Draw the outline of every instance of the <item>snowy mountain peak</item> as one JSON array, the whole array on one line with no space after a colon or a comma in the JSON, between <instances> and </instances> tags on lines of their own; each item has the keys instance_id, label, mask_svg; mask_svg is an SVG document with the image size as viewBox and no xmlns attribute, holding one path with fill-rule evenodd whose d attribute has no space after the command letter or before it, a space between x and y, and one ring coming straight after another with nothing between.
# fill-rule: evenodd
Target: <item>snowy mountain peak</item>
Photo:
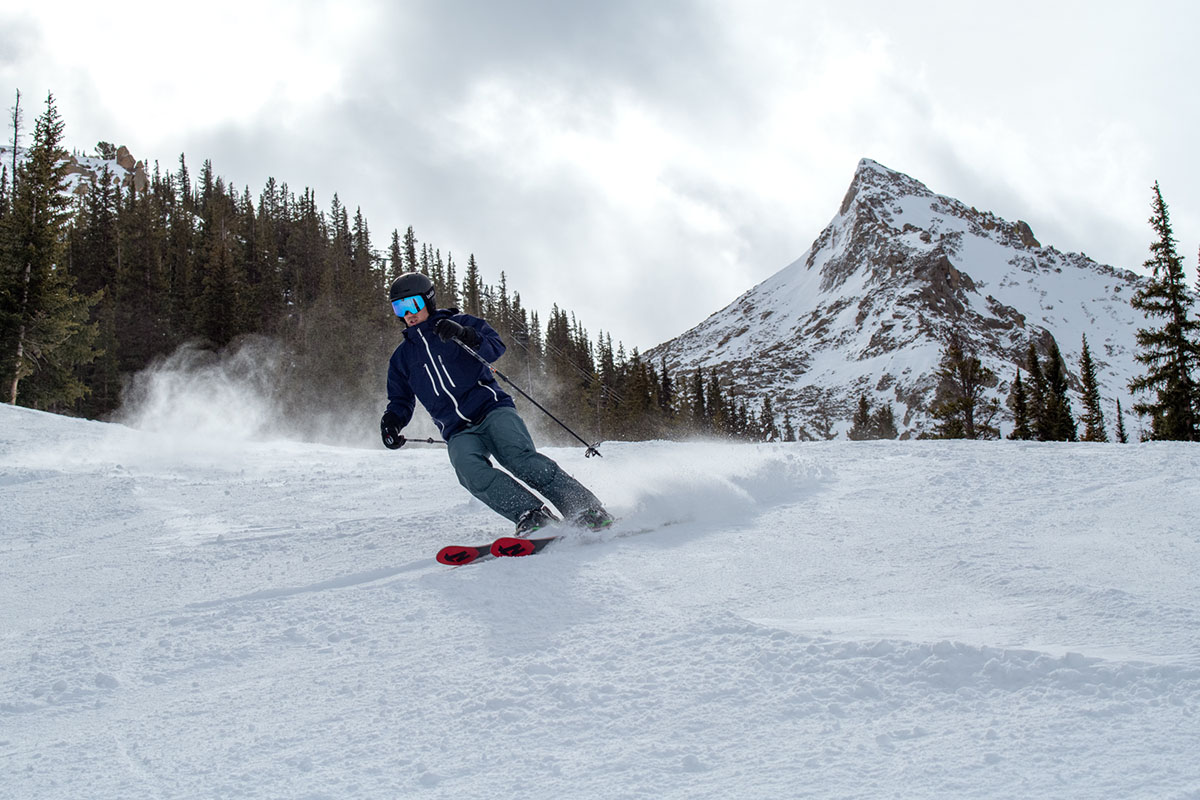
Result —
<instances>
[{"instance_id":1,"label":"snowy mountain peak","mask_svg":"<svg viewBox=\"0 0 1200 800\"><path fill-rule=\"evenodd\" d=\"M802 437L825 438L844 432L860 395L866 394L874 406L892 404L905 436L930 429L929 414L941 348L949 332L959 333L1001 379L994 391L1003 398L1031 340L1044 350L1056 340L1071 371L1076 371L1084 333L1100 366L1101 393L1114 404L1135 372L1133 337L1139 320L1127 302L1138 280L1134 273L1101 265L1080 254L1065 254L1040 244L1026 221L1011 222L934 192L914 178L863 158L836 215L803 256L691 330L651 351L652 358L663 354L672 370L714 369L757 402L769 395L775 408L789 411Z\"/></svg>"},{"instance_id":2,"label":"snowy mountain peak","mask_svg":"<svg viewBox=\"0 0 1200 800\"><path fill-rule=\"evenodd\" d=\"M890 169L873 160L865 158L860 160L853 179L844 199L839 213L844 215L849 211L856 199L867 201L873 196L880 194L887 194L894 197L909 195L920 197L930 197L934 196L923 184L902 173Z\"/></svg>"}]
</instances>

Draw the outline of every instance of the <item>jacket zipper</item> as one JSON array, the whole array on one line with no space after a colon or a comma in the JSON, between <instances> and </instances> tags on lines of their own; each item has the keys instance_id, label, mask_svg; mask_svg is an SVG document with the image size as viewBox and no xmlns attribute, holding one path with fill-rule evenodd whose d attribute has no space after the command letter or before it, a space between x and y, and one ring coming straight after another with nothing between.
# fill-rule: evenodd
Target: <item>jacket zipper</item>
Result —
<instances>
[{"instance_id":1,"label":"jacket zipper","mask_svg":"<svg viewBox=\"0 0 1200 800\"><path fill-rule=\"evenodd\" d=\"M438 356L438 361L441 366L442 370L445 374L446 378L449 382L451 387L456 388L456 384L454 383L450 374L448 370L445 366L441 355Z\"/></svg>"}]
</instances>

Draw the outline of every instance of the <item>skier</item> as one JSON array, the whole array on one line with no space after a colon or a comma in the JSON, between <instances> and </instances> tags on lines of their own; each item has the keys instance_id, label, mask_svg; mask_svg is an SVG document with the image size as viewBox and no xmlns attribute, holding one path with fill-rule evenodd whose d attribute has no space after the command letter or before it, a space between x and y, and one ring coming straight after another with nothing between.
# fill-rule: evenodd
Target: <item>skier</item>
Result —
<instances>
[{"instance_id":1,"label":"skier","mask_svg":"<svg viewBox=\"0 0 1200 800\"><path fill-rule=\"evenodd\" d=\"M594 530L610 526L613 520L596 496L545 455L538 453L511 397L500 388L492 372L459 345L459 341L493 363L506 349L498 333L484 320L452 309L437 309L433 280L413 271L399 276L391 285L389 295L395 313L405 324L404 339L390 358L387 385L389 402L380 422L383 444L390 449L400 449L407 440L400 432L411 420L415 399L419 400L433 419L448 445L449 457L461 485L489 507L516 524L516 535L522 537L559 520L521 481L549 500L571 523ZM508 473L492 466L493 457Z\"/></svg>"}]
</instances>

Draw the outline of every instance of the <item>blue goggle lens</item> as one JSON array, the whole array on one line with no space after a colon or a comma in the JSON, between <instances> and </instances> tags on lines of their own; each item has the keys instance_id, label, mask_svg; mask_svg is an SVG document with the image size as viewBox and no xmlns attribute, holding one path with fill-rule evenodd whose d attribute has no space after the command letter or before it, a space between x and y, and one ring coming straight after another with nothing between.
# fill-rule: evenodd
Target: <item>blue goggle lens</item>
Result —
<instances>
[{"instance_id":1,"label":"blue goggle lens","mask_svg":"<svg viewBox=\"0 0 1200 800\"><path fill-rule=\"evenodd\" d=\"M418 314L425 306L425 302L422 296L418 295L396 300L392 302L392 306L397 317L403 317L407 314Z\"/></svg>"}]
</instances>

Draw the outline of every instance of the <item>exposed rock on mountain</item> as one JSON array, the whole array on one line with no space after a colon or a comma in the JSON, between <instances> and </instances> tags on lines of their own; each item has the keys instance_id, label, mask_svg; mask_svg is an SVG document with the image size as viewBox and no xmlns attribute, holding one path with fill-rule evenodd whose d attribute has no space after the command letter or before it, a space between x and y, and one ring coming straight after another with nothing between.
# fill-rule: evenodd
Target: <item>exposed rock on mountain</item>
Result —
<instances>
[{"instance_id":1,"label":"exposed rock on mountain","mask_svg":"<svg viewBox=\"0 0 1200 800\"><path fill-rule=\"evenodd\" d=\"M114 185L125 187L133 186L139 193L147 189L149 182L144 163L131 155L127 147L121 146L118 150L115 158L109 159L98 156L83 156L73 153L67 156L67 190L78 197L86 194L90 186L100 179L105 166L109 168L110 179ZM0 146L0 162L11 171L12 148L8 146ZM16 152L17 161L21 161L24 157L25 148L18 148Z\"/></svg>"}]
</instances>

